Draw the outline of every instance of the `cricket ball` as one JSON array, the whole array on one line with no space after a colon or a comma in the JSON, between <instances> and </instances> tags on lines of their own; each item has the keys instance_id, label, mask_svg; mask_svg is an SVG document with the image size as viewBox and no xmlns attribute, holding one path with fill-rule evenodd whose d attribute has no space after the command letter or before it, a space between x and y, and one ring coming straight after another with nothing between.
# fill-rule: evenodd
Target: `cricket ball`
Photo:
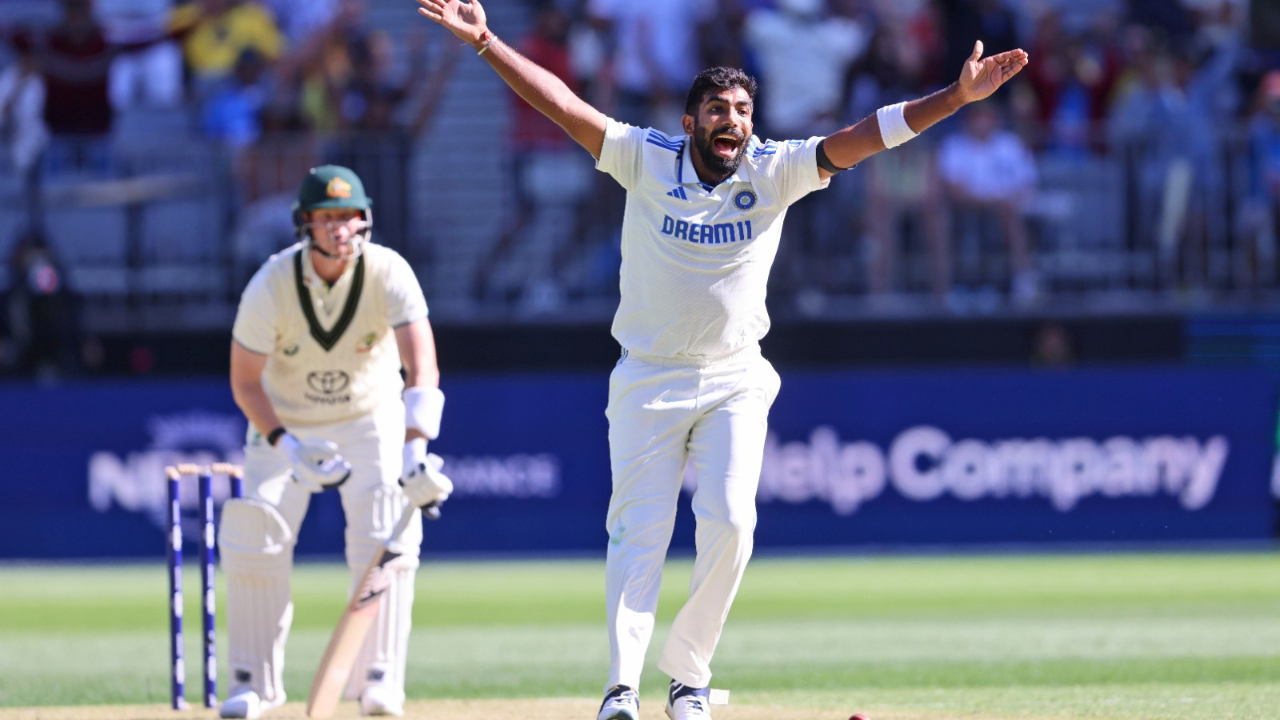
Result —
<instances>
[{"instance_id":1,"label":"cricket ball","mask_svg":"<svg viewBox=\"0 0 1280 720\"><path fill-rule=\"evenodd\" d=\"M867 716L861 713L850 716L849 720L870 720Z\"/></svg>"}]
</instances>

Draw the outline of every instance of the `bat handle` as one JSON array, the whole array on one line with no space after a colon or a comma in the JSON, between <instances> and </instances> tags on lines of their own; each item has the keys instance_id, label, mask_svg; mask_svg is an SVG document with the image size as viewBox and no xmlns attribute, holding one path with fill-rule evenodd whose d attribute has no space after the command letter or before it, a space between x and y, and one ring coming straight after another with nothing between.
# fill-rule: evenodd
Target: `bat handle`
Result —
<instances>
[{"instance_id":1,"label":"bat handle","mask_svg":"<svg viewBox=\"0 0 1280 720\"><path fill-rule=\"evenodd\" d=\"M386 543L387 548L396 549L404 533L413 521L415 507L411 504L406 504L402 511L401 517L392 531ZM422 508L423 513L428 519L435 520L440 517L439 503L433 502Z\"/></svg>"}]
</instances>

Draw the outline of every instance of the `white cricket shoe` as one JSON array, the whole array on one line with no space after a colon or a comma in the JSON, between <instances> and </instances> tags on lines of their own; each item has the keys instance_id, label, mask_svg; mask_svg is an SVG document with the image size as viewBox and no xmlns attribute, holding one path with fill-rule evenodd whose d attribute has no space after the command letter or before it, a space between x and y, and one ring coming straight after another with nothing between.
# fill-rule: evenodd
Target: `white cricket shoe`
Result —
<instances>
[{"instance_id":1,"label":"white cricket shoe","mask_svg":"<svg viewBox=\"0 0 1280 720\"><path fill-rule=\"evenodd\" d=\"M219 711L220 718L240 718L252 720L260 717L264 709L263 704L258 694L252 689L246 686L242 686L235 689L226 700L222 702Z\"/></svg>"},{"instance_id":2,"label":"white cricket shoe","mask_svg":"<svg viewBox=\"0 0 1280 720\"><path fill-rule=\"evenodd\" d=\"M694 688L672 681L665 709L668 716L672 720L711 720L710 703L710 688Z\"/></svg>"},{"instance_id":3,"label":"white cricket shoe","mask_svg":"<svg viewBox=\"0 0 1280 720\"><path fill-rule=\"evenodd\" d=\"M639 700L637 692L629 686L623 685L616 685L606 693L596 720L639 720Z\"/></svg>"},{"instance_id":4,"label":"white cricket shoe","mask_svg":"<svg viewBox=\"0 0 1280 720\"><path fill-rule=\"evenodd\" d=\"M361 692L359 704L361 716L404 716L403 699L398 697L383 685L370 684Z\"/></svg>"}]
</instances>

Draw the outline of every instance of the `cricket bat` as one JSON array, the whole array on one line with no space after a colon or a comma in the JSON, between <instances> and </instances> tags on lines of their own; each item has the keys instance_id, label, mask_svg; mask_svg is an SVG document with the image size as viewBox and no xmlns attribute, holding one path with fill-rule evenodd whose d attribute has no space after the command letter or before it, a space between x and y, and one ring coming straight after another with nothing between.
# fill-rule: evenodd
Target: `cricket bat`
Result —
<instances>
[{"instance_id":1,"label":"cricket bat","mask_svg":"<svg viewBox=\"0 0 1280 720\"><path fill-rule=\"evenodd\" d=\"M316 673L308 700L306 713L309 718L327 718L332 716L340 700L358 654L381 606L381 599L390 584L385 567L404 553L399 544L400 538L413 519L413 507L405 510L382 551L370 562L335 629ZM436 520L441 512L434 504L423 509L424 516Z\"/></svg>"}]
</instances>

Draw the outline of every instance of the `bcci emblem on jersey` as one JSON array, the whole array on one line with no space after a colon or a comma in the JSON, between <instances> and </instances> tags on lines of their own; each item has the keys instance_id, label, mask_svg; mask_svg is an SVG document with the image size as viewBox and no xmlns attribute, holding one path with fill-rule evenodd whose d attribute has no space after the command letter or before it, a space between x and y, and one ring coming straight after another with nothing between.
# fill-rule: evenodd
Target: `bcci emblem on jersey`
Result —
<instances>
[{"instance_id":1,"label":"bcci emblem on jersey","mask_svg":"<svg viewBox=\"0 0 1280 720\"><path fill-rule=\"evenodd\" d=\"M343 392L349 387L350 377L345 371L312 371L307 377L308 387L320 395L306 393L306 397L309 401L328 405L333 405L350 402L350 394Z\"/></svg>"},{"instance_id":2,"label":"bcci emblem on jersey","mask_svg":"<svg viewBox=\"0 0 1280 720\"><path fill-rule=\"evenodd\" d=\"M752 190L742 190L735 195L734 201L735 207L742 211L746 211L751 209L757 203L758 197Z\"/></svg>"}]
</instances>

